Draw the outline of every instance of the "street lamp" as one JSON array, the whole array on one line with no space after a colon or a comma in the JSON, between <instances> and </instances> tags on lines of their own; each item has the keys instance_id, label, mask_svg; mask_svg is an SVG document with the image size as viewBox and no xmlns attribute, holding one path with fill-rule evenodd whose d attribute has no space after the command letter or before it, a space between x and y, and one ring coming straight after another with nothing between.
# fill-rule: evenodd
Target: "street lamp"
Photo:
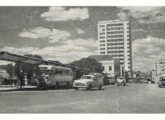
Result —
<instances>
[{"instance_id":1,"label":"street lamp","mask_svg":"<svg viewBox=\"0 0 165 120\"><path fill-rule=\"evenodd\" d=\"M15 86L15 84L14 81L15 83L14 78L14 66L15 66L13 62L12 67L12 74L13 86Z\"/></svg>"}]
</instances>

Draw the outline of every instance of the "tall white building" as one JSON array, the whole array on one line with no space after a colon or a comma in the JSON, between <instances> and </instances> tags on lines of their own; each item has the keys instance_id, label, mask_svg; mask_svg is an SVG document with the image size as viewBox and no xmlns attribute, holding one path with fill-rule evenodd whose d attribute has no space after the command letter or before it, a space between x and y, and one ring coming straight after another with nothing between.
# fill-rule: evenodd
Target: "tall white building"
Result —
<instances>
[{"instance_id":1,"label":"tall white building","mask_svg":"<svg viewBox=\"0 0 165 120\"><path fill-rule=\"evenodd\" d=\"M116 20L113 20L109 21L100 21L98 24L98 42L99 40L98 53L100 55L110 55L115 59L119 60L124 69L125 70L131 73L132 71L132 57L131 40L131 34L129 21L122 21Z\"/></svg>"}]
</instances>

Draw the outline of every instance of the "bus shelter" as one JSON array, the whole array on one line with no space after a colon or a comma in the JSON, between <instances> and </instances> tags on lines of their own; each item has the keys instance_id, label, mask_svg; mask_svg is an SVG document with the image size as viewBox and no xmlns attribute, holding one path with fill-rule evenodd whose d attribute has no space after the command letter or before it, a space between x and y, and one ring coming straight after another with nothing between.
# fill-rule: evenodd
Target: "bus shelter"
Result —
<instances>
[{"instance_id":1,"label":"bus shelter","mask_svg":"<svg viewBox=\"0 0 165 120\"><path fill-rule=\"evenodd\" d=\"M17 74L20 84L19 83L19 88L22 88L23 78L22 73L21 75L22 69L20 65L19 65L20 63L24 63L32 65L37 66L41 64L49 64L58 66L62 66L70 68L74 71L76 70L77 71L83 71L89 73L87 72L92 72L92 71L84 69L71 66L63 64L57 61L47 61L45 60L32 57L25 56L11 53L2 51L0 51L0 60L10 61L11 62L16 62L14 63L18 64L18 69L19 72Z\"/></svg>"}]
</instances>

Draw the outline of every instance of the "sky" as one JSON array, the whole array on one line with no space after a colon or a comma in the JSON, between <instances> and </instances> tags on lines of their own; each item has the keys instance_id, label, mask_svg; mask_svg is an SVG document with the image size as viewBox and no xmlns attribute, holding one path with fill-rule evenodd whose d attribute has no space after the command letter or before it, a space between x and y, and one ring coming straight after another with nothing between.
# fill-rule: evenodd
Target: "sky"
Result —
<instances>
[{"instance_id":1,"label":"sky","mask_svg":"<svg viewBox=\"0 0 165 120\"><path fill-rule=\"evenodd\" d=\"M43 56L44 59L49 60L57 60L63 63L67 63L92 55L97 54L97 25L98 21L114 20L115 19L123 20L128 19L131 25L131 33L133 62L133 66L134 70L140 70L146 72L153 69L154 63L165 56L164 49L165 51L165 7L142 7L144 6L138 7L134 6L134 7L129 6L121 7L114 6L104 7L92 7L84 6L78 7L66 6L68 7L63 6L61 7L0 7L0 50L23 55L26 54L37 54ZM0 64L5 64L8 62L0 61Z\"/></svg>"}]
</instances>

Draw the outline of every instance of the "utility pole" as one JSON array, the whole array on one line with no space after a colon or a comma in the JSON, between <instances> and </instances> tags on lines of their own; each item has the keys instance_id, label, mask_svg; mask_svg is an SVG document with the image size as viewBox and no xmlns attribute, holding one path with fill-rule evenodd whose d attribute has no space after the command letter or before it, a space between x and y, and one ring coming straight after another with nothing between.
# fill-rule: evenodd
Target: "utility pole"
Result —
<instances>
[{"instance_id":1,"label":"utility pole","mask_svg":"<svg viewBox=\"0 0 165 120\"><path fill-rule=\"evenodd\" d=\"M158 75L158 71L157 66L158 63L155 63L156 71L156 77Z\"/></svg>"},{"instance_id":2,"label":"utility pole","mask_svg":"<svg viewBox=\"0 0 165 120\"><path fill-rule=\"evenodd\" d=\"M12 73L13 86L15 86L14 73L15 72L14 69L14 62L12 65L12 70L13 68Z\"/></svg>"}]
</instances>

